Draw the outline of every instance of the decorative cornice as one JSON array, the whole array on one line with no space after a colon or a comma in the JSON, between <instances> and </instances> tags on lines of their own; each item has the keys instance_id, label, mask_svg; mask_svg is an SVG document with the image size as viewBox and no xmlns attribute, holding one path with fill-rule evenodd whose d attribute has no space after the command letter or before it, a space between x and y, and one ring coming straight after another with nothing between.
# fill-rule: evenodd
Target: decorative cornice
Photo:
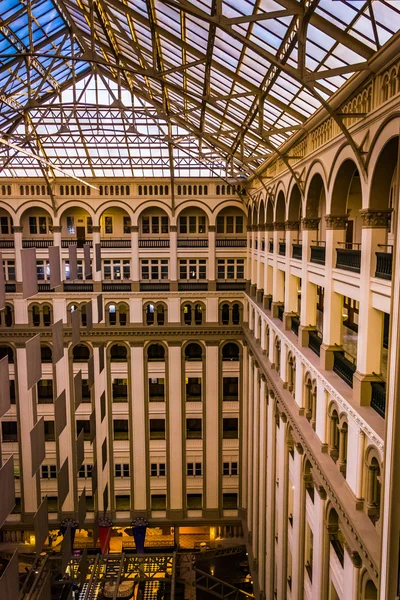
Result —
<instances>
[{"instance_id":1,"label":"decorative cornice","mask_svg":"<svg viewBox=\"0 0 400 600\"><path fill-rule=\"evenodd\" d=\"M284 222L285 228L285 230L288 231L295 231L299 230L300 225L300 221L288 220Z\"/></svg>"},{"instance_id":2,"label":"decorative cornice","mask_svg":"<svg viewBox=\"0 0 400 600\"><path fill-rule=\"evenodd\" d=\"M319 218L303 218L302 221L302 226L303 230L318 230L321 219Z\"/></svg>"},{"instance_id":3,"label":"decorative cornice","mask_svg":"<svg viewBox=\"0 0 400 600\"><path fill-rule=\"evenodd\" d=\"M273 225L273 230L276 231L284 231L285 229L285 222L275 222L271 225Z\"/></svg>"},{"instance_id":4,"label":"decorative cornice","mask_svg":"<svg viewBox=\"0 0 400 600\"><path fill-rule=\"evenodd\" d=\"M389 228L390 224L392 209L384 210L364 209L360 211L362 223L362 228Z\"/></svg>"},{"instance_id":5,"label":"decorative cornice","mask_svg":"<svg viewBox=\"0 0 400 600\"><path fill-rule=\"evenodd\" d=\"M347 224L348 220L348 215L334 215L330 214L325 216L326 225L326 229L331 230L341 230L346 229Z\"/></svg>"}]
</instances>

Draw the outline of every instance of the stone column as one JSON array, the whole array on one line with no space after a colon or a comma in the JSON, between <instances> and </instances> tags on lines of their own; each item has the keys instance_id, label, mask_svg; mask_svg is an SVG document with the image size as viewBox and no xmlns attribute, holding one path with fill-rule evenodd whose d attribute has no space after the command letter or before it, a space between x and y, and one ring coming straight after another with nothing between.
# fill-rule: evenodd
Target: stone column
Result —
<instances>
[{"instance_id":1,"label":"stone column","mask_svg":"<svg viewBox=\"0 0 400 600\"><path fill-rule=\"evenodd\" d=\"M169 499L167 517L172 520L178 520L184 518L183 487L184 468L183 461L183 447L184 441L183 430L184 432L182 397L182 356L181 341L177 342L168 342L168 435L168 446L169 468L167 473L169 488Z\"/></svg>"},{"instance_id":2,"label":"stone column","mask_svg":"<svg viewBox=\"0 0 400 600\"><path fill-rule=\"evenodd\" d=\"M273 283L272 287L273 289L272 294L273 298L272 307L272 316L277 317L277 307L283 304L285 298L284 271L278 269L277 262L277 258L279 254L279 239L282 237L285 230L285 224L282 222L274 222L273 226L274 228L273 243L274 247L273 270Z\"/></svg>"},{"instance_id":3,"label":"stone column","mask_svg":"<svg viewBox=\"0 0 400 600\"><path fill-rule=\"evenodd\" d=\"M257 262L256 283L257 301L261 301L264 291L263 276L263 265L261 261L261 243L264 229L264 225L257 225L257 249L256 253L257 257Z\"/></svg>"},{"instance_id":4,"label":"stone column","mask_svg":"<svg viewBox=\"0 0 400 600\"><path fill-rule=\"evenodd\" d=\"M334 292L331 285L325 287L324 302L323 327L323 341L320 351L320 363L322 369L332 369L334 356L333 352L338 349L342 342L342 308L343 300L342 296ZM326 245L325 268L325 281L332 282L333 269L336 267L336 249L340 247L339 242L344 242L348 216L327 215L325 218L326 222Z\"/></svg>"},{"instance_id":5,"label":"stone column","mask_svg":"<svg viewBox=\"0 0 400 600\"><path fill-rule=\"evenodd\" d=\"M22 283L22 260L21 256L22 244L22 240L23 226L13 226L14 238L15 263L16 272L17 292L18 290L18 283Z\"/></svg>"},{"instance_id":6,"label":"stone column","mask_svg":"<svg viewBox=\"0 0 400 600\"><path fill-rule=\"evenodd\" d=\"M265 224L264 228L265 232L265 254L264 263L263 267L264 271L263 279L264 283L264 308L267 308L267 304L268 300L272 297L273 285L273 273L272 268L269 267L268 263L269 243L269 239L273 230L273 223L269 224Z\"/></svg>"},{"instance_id":7,"label":"stone column","mask_svg":"<svg viewBox=\"0 0 400 600\"><path fill-rule=\"evenodd\" d=\"M252 550L255 561L257 561L258 557L259 521L258 523L259 499L259 451L260 401L260 376L259 365L256 361L254 365L253 384L253 430L252 434L253 438L253 454L252 458L253 466L253 492L252 523L251 529L252 533Z\"/></svg>"},{"instance_id":8,"label":"stone column","mask_svg":"<svg viewBox=\"0 0 400 600\"><path fill-rule=\"evenodd\" d=\"M249 399L248 390L249 354L247 342L243 341L243 355L242 374L241 378L242 382L242 386L240 406L240 451L240 462L239 466L240 480L240 490L241 500L240 507L245 511L247 507L247 495L248 483L247 472L248 468L247 457L247 442L248 438L247 425L247 420ZM242 514L242 519L244 519L244 514Z\"/></svg>"},{"instance_id":9,"label":"stone column","mask_svg":"<svg viewBox=\"0 0 400 600\"><path fill-rule=\"evenodd\" d=\"M275 512L276 490L276 437L277 429L275 416L276 402L273 392L270 392L268 402L267 413L267 458L266 481L266 551L265 574L265 592L266 598L274 598L275 555Z\"/></svg>"},{"instance_id":10,"label":"stone column","mask_svg":"<svg viewBox=\"0 0 400 600\"><path fill-rule=\"evenodd\" d=\"M256 226L252 225L249 229L250 229L250 236L251 242L250 255L251 259L249 276L250 282L250 295L255 297L256 291L256 263L257 265L256 256L255 244L256 236Z\"/></svg>"},{"instance_id":11,"label":"stone column","mask_svg":"<svg viewBox=\"0 0 400 600\"><path fill-rule=\"evenodd\" d=\"M292 543L292 598L301 598L304 584L304 528L305 514L304 497L302 469L302 460L303 448L298 444L296 444L294 453L293 474L293 478L292 483L294 487L293 502L293 520Z\"/></svg>"},{"instance_id":12,"label":"stone column","mask_svg":"<svg viewBox=\"0 0 400 600\"><path fill-rule=\"evenodd\" d=\"M308 347L308 332L316 327L316 323L317 311L316 307L317 303L317 286L309 281L308 264L310 260L310 249L312 242L318 234L318 230L320 219L312 219L308 218L302 220L302 275L301 298L300 324L298 341L300 346Z\"/></svg>"},{"instance_id":13,"label":"stone column","mask_svg":"<svg viewBox=\"0 0 400 600\"><path fill-rule=\"evenodd\" d=\"M169 278L172 285L172 282L176 283L178 278L177 263L177 235L178 229L177 225L170 225L170 247L169 270Z\"/></svg>"},{"instance_id":14,"label":"stone column","mask_svg":"<svg viewBox=\"0 0 400 600\"><path fill-rule=\"evenodd\" d=\"M209 225L208 230L208 262L207 266L209 287L208 288L210 292L216 290L216 244L215 240L216 236L216 225Z\"/></svg>"},{"instance_id":15,"label":"stone column","mask_svg":"<svg viewBox=\"0 0 400 600\"><path fill-rule=\"evenodd\" d=\"M294 242L298 240L300 223L297 221L286 221L285 224L286 261L284 299L284 307L285 311L283 317L285 329L290 329L291 325L291 316L298 313L298 287L297 278L290 273L290 266L292 254L292 246Z\"/></svg>"},{"instance_id":16,"label":"stone column","mask_svg":"<svg viewBox=\"0 0 400 600\"><path fill-rule=\"evenodd\" d=\"M381 373L381 361L383 326L383 313L372 306L372 295L370 278L375 276L376 258L375 254L379 249L379 244L385 244L391 211L386 209L382 211L369 209L361 211L362 221L360 287L359 318L357 357L357 370L353 377L353 398L359 405L369 405L371 400L371 381L379 381L380 377L375 375Z\"/></svg>"},{"instance_id":17,"label":"stone column","mask_svg":"<svg viewBox=\"0 0 400 600\"><path fill-rule=\"evenodd\" d=\"M259 533L258 538L258 549L257 553L258 561L258 578L261 593L264 592L265 584L265 549L266 505L266 465L267 443L266 434L267 416L266 414L267 410L266 397L267 389L265 376L261 374L259 404L259 443L258 447L259 459L259 501L258 505L259 509L257 520Z\"/></svg>"},{"instance_id":18,"label":"stone column","mask_svg":"<svg viewBox=\"0 0 400 600\"><path fill-rule=\"evenodd\" d=\"M345 544L343 575L343 600L358 600L359 596L360 570L362 566L362 561L358 553L353 551Z\"/></svg>"},{"instance_id":19,"label":"stone column","mask_svg":"<svg viewBox=\"0 0 400 600\"><path fill-rule=\"evenodd\" d=\"M216 340L210 340L206 342L206 377L204 409L205 412L203 440L205 459L205 502L203 502L203 516L210 519L219 517L220 464L220 444L219 440L220 436L220 414L218 397L219 383L219 342Z\"/></svg>"},{"instance_id":20,"label":"stone column","mask_svg":"<svg viewBox=\"0 0 400 600\"><path fill-rule=\"evenodd\" d=\"M132 449L133 477L133 502L131 502L134 516L140 516L147 513L147 509L149 502L147 495L147 486L148 478L146 462L147 463L148 448L147 437L148 426L146 415L145 405L147 401L145 397L144 372L144 355L143 342L130 342L131 350L130 355L131 365L131 420L134 425L134 432L131 443Z\"/></svg>"},{"instance_id":21,"label":"stone column","mask_svg":"<svg viewBox=\"0 0 400 600\"><path fill-rule=\"evenodd\" d=\"M250 353L248 364L248 397L247 430L247 480L248 484L247 503L247 521L249 533L253 534L251 529L253 520L253 446L254 438L253 429L254 425L253 421L254 407L254 379L255 363L254 356Z\"/></svg>"},{"instance_id":22,"label":"stone column","mask_svg":"<svg viewBox=\"0 0 400 600\"><path fill-rule=\"evenodd\" d=\"M92 276L94 282L102 282L102 267L100 271L96 271L95 248L97 244L101 244L101 226L93 226L92 229ZM121 267L122 270L122 264Z\"/></svg>"},{"instance_id":23,"label":"stone column","mask_svg":"<svg viewBox=\"0 0 400 600\"><path fill-rule=\"evenodd\" d=\"M140 291L140 274L139 251L139 226L135 225L131 227L131 279L133 283L133 291Z\"/></svg>"},{"instance_id":24,"label":"stone column","mask_svg":"<svg viewBox=\"0 0 400 600\"><path fill-rule=\"evenodd\" d=\"M277 534L278 538L276 562L279 566L277 576L276 588L278 598L284 598L286 594L287 584L287 538L288 508L287 504L288 496L288 471L289 467L288 462L287 435L287 419L285 414L280 414L280 426L277 430L277 480L279 484L276 491L276 495L278 518Z\"/></svg>"},{"instance_id":25,"label":"stone column","mask_svg":"<svg viewBox=\"0 0 400 600\"><path fill-rule=\"evenodd\" d=\"M313 598L323 598L324 563L325 531L326 491L321 487L315 487L314 502L313 542L314 540L312 573L313 575L312 587L313 593Z\"/></svg>"}]
</instances>

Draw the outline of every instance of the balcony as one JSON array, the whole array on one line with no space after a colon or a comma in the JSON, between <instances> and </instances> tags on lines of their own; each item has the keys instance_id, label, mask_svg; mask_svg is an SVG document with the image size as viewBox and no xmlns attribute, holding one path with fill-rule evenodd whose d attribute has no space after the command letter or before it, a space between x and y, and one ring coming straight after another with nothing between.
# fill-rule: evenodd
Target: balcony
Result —
<instances>
[{"instance_id":1,"label":"balcony","mask_svg":"<svg viewBox=\"0 0 400 600\"><path fill-rule=\"evenodd\" d=\"M83 248L83 246L88 244L91 248L93 247L93 243L91 239L89 240L80 239L80 240L73 238L69 238L65 239L61 239L61 248L67 248L71 245L72 246L76 245L79 248Z\"/></svg>"},{"instance_id":2,"label":"balcony","mask_svg":"<svg viewBox=\"0 0 400 600\"><path fill-rule=\"evenodd\" d=\"M102 285L102 291L105 292L130 292L131 290L131 283L129 282L103 282Z\"/></svg>"},{"instance_id":3,"label":"balcony","mask_svg":"<svg viewBox=\"0 0 400 600\"><path fill-rule=\"evenodd\" d=\"M279 242L279 255L282 256L286 256L286 242Z\"/></svg>"},{"instance_id":4,"label":"balcony","mask_svg":"<svg viewBox=\"0 0 400 600\"><path fill-rule=\"evenodd\" d=\"M207 248L208 246L208 239L206 238L200 238L194 239L190 238L187 238L183 239L178 239L177 242L177 247L180 248Z\"/></svg>"},{"instance_id":5,"label":"balcony","mask_svg":"<svg viewBox=\"0 0 400 600\"><path fill-rule=\"evenodd\" d=\"M14 240L12 239L8 239L2 238L4 239L0 239L0 248L3 249L9 249L14 248Z\"/></svg>"},{"instance_id":6,"label":"balcony","mask_svg":"<svg viewBox=\"0 0 400 600\"><path fill-rule=\"evenodd\" d=\"M269 241L269 252L272 253L274 252L274 246L273 241Z\"/></svg>"},{"instance_id":7,"label":"balcony","mask_svg":"<svg viewBox=\"0 0 400 600\"><path fill-rule=\"evenodd\" d=\"M216 242L216 247L236 247L245 248L247 245L247 239L245 238L239 239L241 238L232 238L218 239L217 237Z\"/></svg>"},{"instance_id":8,"label":"balcony","mask_svg":"<svg viewBox=\"0 0 400 600\"><path fill-rule=\"evenodd\" d=\"M334 351L334 360L333 371L344 381L352 388L353 386L353 376L356 369L356 365L350 360L346 357L344 351Z\"/></svg>"},{"instance_id":9,"label":"balcony","mask_svg":"<svg viewBox=\"0 0 400 600\"><path fill-rule=\"evenodd\" d=\"M376 252L376 264L375 277L387 280L392 280L392 260L393 256L391 252Z\"/></svg>"},{"instance_id":10,"label":"balcony","mask_svg":"<svg viewBox=\"0 0 400 600\"><path fill-rule=\"evenodd\" d=\"M178 291L207 291L208 289L208 282L199 282L196 281L192 282L179 282L178 285Z\"/></svg>"},{"instance_id":11,"label":"balcony","mask_svg":"<svg viewBox=\"0 0 400 600\"><path fill-rule=\"evenodd\" d=\"M322 344L322 338L319 333L319 332L315 330L311 330L310 332L309 330L308 343L308 347L318 356L320 356L320 348Z\"/></svg>"},{"instance_id":12,"label":"balcony","mask_svg":"<svg viewBox=\"0 0 400 600\"><path fill-rule=\"evenodd\" d=\"M336 249L337 256L336 267L337 268L357 273L360 273L361 259L361 255L360 244L350 244L353 245L358 246L358 248L340 248Z\"/></svg>"},{"instance_id":13,"label":"balcony","mask_svg":"<svg viewBox=\"0 0 400 600\"><path fill-rule=\"evenodd\" d=\"M42 238L40 239L26 239L22 240L22 247L25 248L33 248L44 249L53 246L53 239Z\"/></svg>"},{"instance_id":14,"label":"balcony","mask_svg":"<svg viewBox=\"0 0 400 600\"><path fill-rule=\"evenodd\" d=\"M81 282L75 283L70 283L64 282L64 292L93 292L93 283L79 283Z\"/></svg>"},{"instance_id":15,"label":"balcony","mask_svg":"<svg viewBox=\"0 0 400 600\"><path fill-rule=\"evenodd\" d=\"M110 238L106 239L101 239L100 244L101 244L101 248L131 248L131 239L127 238L116 239L114 238Z\"/></svg>"},{"instance_id":16,"label":"balcony","mask_svg":"<svg viewBox=\"0 0 400 600\"><path fill-rule=\"evenodd\" d=\"M292 316L291 319L291 330L297 337L299 333L300 320L299 316Z\"/></svg>"},{"instance_id":17,"label":"balcony","mask_svg":"<svg viewBox=\"0 0 400 600\"><path fill-rule=\"evenodd\" d=\"M139 239L139 248L169 248L170 246L170 240L168 239Z\"/></svg>"},{"instance_id":18,"label":"balcony","mask_svg":"<svg viewBox=\"0 0 400 600\"><path fill-rule=\"evenodd\" d=\"M383 418L385 418L386 398L386 386L384 382L371 382L372 391L371 400L371 407Z\"/></svg>"},{"instance_id":19,"label":"balcony","mask_svg":"<svg viewBox=\"0 0 400 600\"><path fill-rule=\"evenodd\" d=\"M297 243L293 243L292 246L292 258L295 259L302 260L302 244Z\"/></svg>"},{"instance_id":20,"label":"balcony","mask_svg":"<svg viewBox=\"0 0 400 600\"><path fill-rule=\"evenodd\" d=\"M325 265L326 251L326 250L325 246L320 245L316 246L312 245L310 248L311 252L310 261L312 263L323 265Z\"/></svg>"},{"instance_id":21,"label":"balcony","mask_svg":"<svg viewBox=\"0 0 400 600\"><path fill-rule=\"evenodd\" d=\"M217 281L216 283L216 287L217 291L245 291L246 289L246 281L236 281L232 280L234 281Z\"/></svg>"},{"instance_id":22,"label":"balcony","mask_svg":"<svg viewBox=\"0 0 400 600\"><path fill-rule=\"evenodd\" d=\"M153 292L161 291L162 292L168 292L170 288L170 286L169 282L141 282L140 285L140 291Z\"/></svg>"}]
</instances>

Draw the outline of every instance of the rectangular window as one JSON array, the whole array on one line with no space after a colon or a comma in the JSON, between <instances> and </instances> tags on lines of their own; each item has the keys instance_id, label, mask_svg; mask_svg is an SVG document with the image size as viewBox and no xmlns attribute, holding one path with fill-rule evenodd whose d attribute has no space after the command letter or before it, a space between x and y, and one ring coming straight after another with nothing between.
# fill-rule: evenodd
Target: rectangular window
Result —
<instances>
[{"instance_id":1,"label":"rectangular window","mask_svg":"<svg viewBox=\"0 0 400 600\"><path fill-rule=\"evenodd\" d=\"M165 402L165 389L164 378L149 378L149 402Z\"/></svg>"},{"instance_id":2,"label":"rectangular window","mask_svg":"<svg viewBox=\"0 0 400 600\"><path fill-rule=\"evenodd\" d=\"M103 262L103 280L113 280L130 279L130 260L128 259L120 260L122 259L104 259Z\"/></svg>"},{"instance_id":3,"label":"rectangular window","mask_svg":"<svg viewBox=\"0 0 400 600\"><path fill-rule=\"evenodd\" d=\"M217 275L218 279L244 279L244 259L218 259L217 264Z\"/></svg>"},{"instance_id":4,"label":"rectangular window","mask_svg":"<svg viewBox=\"0 0 400 600\"><path fill-rule=\"evenodd\" d=\"M165 438L165 419L150 419L150 439L153 440L161 439L164 440Z\"/></svg>"},{"instance_id":5,"label":"rectangular window","mask_svg":"<svg viewBox=\"0 0 400 600\"><path fill-rule=\"evenodd\" d=\"M131 232L131 218L128 216L124 216L123 219L123 233L126 234L130 234Z\"/></svg>"},{"instance_id":6,"label":"rectangular window","mask_svg":"<svg viewBox=\"0 0 400 600\"><path fill-rule=\"evenodd\" d=\"M50 268L49 261L43 260L38 260L37 262L36 260L37 270L37 277L38 281L49 281L50 277Z\"/></svg>"},{"instance_id":7,"label":"rectangular window","mask_svg":"<svg viewBox=\"0 0 400 600\"><path fill-rule=\"evenodd\" d=\"M7 216L3 216L1 217L0 218L0 228L1 234L9 234L10 232L9 223L9 219Z\"/></svg>"},{"instance_id":8,"label":"rectangular window","mask_svg":"<svg viewBox=\"0 0 400 600\"><path fill-rule=\"evenodd\" d=\"M223 439L238 439L238 419L236 418L223 418Z\"/></svg>"},{"instance_id":9,"label":"rectangular window","mask_svg":"<svg viewBox=\"0 0 400 600\"><path fill-rule=\"evenodd\" d=\"M112 386L112 398L113 402L127 402L128 398L128 380L124 378L123 379L117 378L119 379L113 379Z\"/></svg>"},{"instance_id":10,"label":"rectangular window","mask_svg":"<svg viewBox=\"0 0 400 600\"><path fill-rule=\"evenodd\" d=\"M202 419L198 419L188 418L186 420L186 438L189 439L201 439L202 437Z\"/></svg>"},{"instance_id":11,"label":"rectangular window","mask_svg":"<svg viewBox=\"0 0 400 600\"><path fill-rule=\"evenodd\" d=\"M93 226L92 217L88 216L90 217L86 217L86 222L87 234L92 234L93 232Z\"/></svg>"},{"instance_id":12,"label":"rectangular window","mask_svg":"<svg viewBox=\"0 0 400 600\"><path fill-rule=\"evenodd\" d=\"M30 216L29 219L29 228L30 234L36 234L38 233L37 224L37 218L34 216Z\"/></svg>"},{"instance_id":13,"label":"rectangular window","mask_svg":"<svg viewBox=\"0 0 400 600\"><path fill-rule=\"evenodd\" d=\"M226 233L234 233L234 217L232 216L227 216L226 219Z\"/></svg>"},{"instance_id":14,"label":"rectangular window","mask_svg":"<svg viewBox=\"0 0 400 600\"><path fill-rule=\"evenodd\" d=\"M225 231L225 220L223 216L218 216L217 219L217 225L216 232L218 233L222 233L222 235Z\"/></svg>"},{"instance_id":15,"label":"rectangular window","mask_svg":"<svg viewBox=\"0 0 400 600\"><path fill-rule=\"evenodd\" d=\"M145 234L149 234L150 232L150 217L146 216L143 216L142 219L142 233Z\"/></svg>"},{"instance_id":16,"label":"rectangular window","mask_svg":"<svg viewBox=\"0 0 400 600\"><path fill-rule=\"evenodd\" d=\"M165 463L151 463L150 474L151 472L151 477L164 477L166 474L166 467Z\"/></svg>"},{"instance_id":17,"label":"rectangular window","mask_svg":"<svg viewBox=\"0 0 400 600\"><path fill-rule=\"evenodd\" d=\"M56 479L57 477L57 470L56 465L42 465L41 468L41 478L44 479Z\"/></svg>"},{"instance_id":18,"label":"rectangular window","mask_svg":"<svg viewBox=\"0 0 400 600\"><path fill-rule=\"evenodd\" d=\"M238 377L223 377L223 401L238 401L239 397L238 394Z\"/></svg>"},{"instance_id":19,"label":"rectangular window","mask_svg":"<svg viewBox=\"0 0 400 600\"><path fill-rule=\"evenodd\" d=\"M159 280L168 279L168 260L164 259L158 260L160 259L142 259L141 264L141 280Z\"/></svg>"},{"instance_id":20,"label":"rectangular window","mask_svg":"<svg viewBox=\"0 0 400 600\"><path fill-rule=\"evenodd\" d=\"M168 216L162 216L161 219L161 233L163 234L167 234L169 233L168 220Z\"/></svg>"},{"instance_id":21,"label":"rectangular window","mask_svg":"<svg viewBox=\"0 0 400 600\"><path fill-rule=\"evenodd\" d=\"M115 477L118 478L129 477L130 475L130 467L128 463L125 463L121 464L115 464Z\"/></svg>"},{"instance_id":22,"label":"rectangular window","mask_svg":"<svg viewBox=\"0 0 400 600\"><path fill-rule=\"evenodd\" d=\"M116 495L115 500L116 498L116 510L119 511L129 511L130 509L130 495Z\"/></svg>"},{"instance_id":23,"label":"rectangular window","mask_svg":"<svg viewBox=\"0 0 400 600\"><path fill-rule=\"evenodd\" d=\"M43 235L47 234L47 217L43 216L39 216L38 220L39 222L39 232L42 236Z\"/></svg>"},{"instance_id":24,"label":"rectangular window","mask_svg":"<svg viewBox=\"0 0 400 600\"><path fill-rule=\"evenodd\" d=\"M197 233L197 221L196 216L189 216L189 232L190 234Z\"/></svg>"},{"instance_id":25,"label":"rectangular window","mask_svg":"<svg viewBox=\"0 0 400 600\"><path fill-rule=\"evenodd\" d=\"M190 476L202 476L202 463L200 462L194 462L196 463L190 462L192 463L187 463L187 475Z\"/></svg>"},{"instance_id":26,"label":"rectangular window","mask_svg":"<svg viewBox=\"0 0 400 600\"><path fill-rule=\"evenodd\" d=\"M89 442L90 438L90 421L87 419L76 420L76 432L77 436L79 435L82 429L83 429L84 433L84 440Z\"/></svg>"},{"instance_id":27,"label":"rectangular window","mask_svg":"<svg viewBox=\"0 0 400 600\"><path fill-rule=\"evenodd\" d=\"M179 262L179 275L180 279L203 280L207 279L206 264L207 264L205 259L181 259Z\"/></svg>"},{"instance_id":28,"label":"rectangular window","mask_svg":"<svg viewBox=\"0 0 400 600\"><path fill-rule=\"evenodd\" d=\"M191 402L196 401L201 401L202 397L201 396L201 378L197 377L190 377L185 379L186 389L186 400Z\"/></svg>"},{"instance_id":29,"label":"rectangular window","mask_svg":"<svg viewBox=\"0 0 400 600\"><path fill-rule=\"evenodd\" d=\"M188 232L187 229L187 217L185 216L181 216L179 219L179 233L185 234Z\"/></svg>"},{"instance_id":30,"label":"rectangular window","mask_svg":"<svg viewBox=\"0 0 400 600\"><path fill-rule=\"evenodd\" d=\"M54 421L46 420L44 421L44 425L45 441L47 442L51 442L55 441L55 432Z\"/></svg>"},{"instance_id":31,"label":"rectangular window","mask_svg":"<svg viewBox=\"0 0 400 600\"><path fill-rule=\"evenodd\" d=\"M238 505L238 497L237 493L224 493L223 496L223 509L226 510L230 510L237 509Z\"/></svg>"},{"instance_id":32,"label":"rectangular window","mask_svg":"<svg viewBox=\"0 0 400 600\"><path fill-rule=\"evenodd\" d=\"M75 229L74 216L67 216L67 233L70 234L75 234Z\"/></svg>"},{"instance_id":33,"label":"rectangular window","mask_svg":"<svg viewBox=\"0 0 400 600\"><path fill-rule=\"evenodd\" d=\"M105 216L104 219L104 224L105 234L112 234L113 232L113 217L111 216Z\"/></svg>"},{"instance_id":34,"label":"rectangular window","mask_svg":"<svg viewBox=\"0 0 400 600\"><path fill-rule=\"evenodd\" d=\"M243 217L241 216L236 216L236 233L243 233Z\"/></svg>"},{"instance_id":35,"label":"rectangular window","mask_svg":"<svg viewBox=\"0 0 400 600\"><path fill-rule=\"evenodd\" d=\"M4 276L6 281L15 281L15 261L13 260L3 260L3 266Z\"/></svg>"},{"instance_id":36,"label":"rectangular window","mask_svg":"<svg viewBox=\"0 0 400 600\"><path fill-rule=\"evenodd\" d=\"M152 233L154 234L158 234L160 233L159 226L159 217L157 216L152 216L151 219L151 223Z\"/></svg>"},{"instance_id":37,"label":"rectangular window","mask_svg":"<svg viewBox=\"0 0 400 600\"><path fill-rule=\"evenodd\" d=\"M17 422L15 421L4 421L1 423L2 429L2 441L5 442L17 442L18 440L18 433Z\"/></svg>"},{"instance_id":38,"label":"rectangular window","mask_svg":"<svg viewBox=\"0 0 400 600\"><path fill-rule=\"evenodd\" d=\"M164 494L152 494L151 497L151 510L156 511L162 511L166 510L166 495Z\"/></svg>"},{"instance_id":39,"label":"rectangular window","mask_svg":"<svg viewBox=\"0 0 400 600\"><path fill-rule=\"evenodd\" d=\"M129 424L128 420L121 419L117 419L113 421L113 426L114 440L128 440L129 438Z\"/></svg>"},{"instance_id":40,"label":"rectangular window","mask_svg":"<svg viewBox=\"0 0 400 600\"><path fill-rule=\"evenodd\" d=\"M53 404L53 380L41 379L37 384L37 389L38 403Z\"/></svg>"},{"instance_id":41,"label":"rectangular window","mask_svg":"<svg viewBox=\"0 0 400 600\"><path fill-rule=\"evenodd\" d=\"M238 475L238 463L236 462L224 462L223 465L223 475L226 476L234 476Z\"/></svg>"},{"instance_id":42,"label":"rectangular window","mask_svg":"<svg viewBox=\"0 0 400 600\"><path fill-rule=\"evenodd\" d=\"M187 494L187 509L190 510L201 510L202 508L202 494Z\"/></svg>"}]
</instances>

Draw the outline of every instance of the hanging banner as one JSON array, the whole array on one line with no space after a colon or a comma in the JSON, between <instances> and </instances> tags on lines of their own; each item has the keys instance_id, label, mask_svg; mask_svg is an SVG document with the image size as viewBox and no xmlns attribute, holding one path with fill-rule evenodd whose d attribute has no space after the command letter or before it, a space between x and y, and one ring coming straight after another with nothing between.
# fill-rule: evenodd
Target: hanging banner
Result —
<instances>
[{"instance_id":1,"label":"hanging banner","mask_svg":"<svg viewBox=\"0 0 400 600\"><path fill-rule=\"evenodd\" d=\"M111 529L113 524L111 520L107 517L100 517L98 521L99 533L99 539L101 551L102 554L108 554L109 552L110 545Z\"/></svg>"},{"instance_id":2,"label":"hanging banner","mask_svg":"<svg viewBox=\"0 0 400 600\"><path fill-rule=\"evenodd\" d=\"M138 517L132 521L133 535L136 547L136 554L144 554L145 540L148 523L146 519L142 517Z\"/></svg>"}]
</instances>

